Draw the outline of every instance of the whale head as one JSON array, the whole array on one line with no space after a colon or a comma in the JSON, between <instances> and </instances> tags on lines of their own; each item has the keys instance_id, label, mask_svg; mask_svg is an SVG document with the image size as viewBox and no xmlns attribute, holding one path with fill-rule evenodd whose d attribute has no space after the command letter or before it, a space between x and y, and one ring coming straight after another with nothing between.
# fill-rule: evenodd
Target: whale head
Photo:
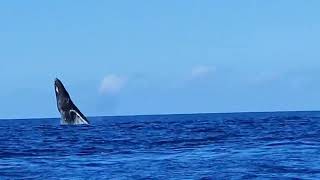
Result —
<instances>
[{"instance_id":1,"label":"whale head","mask_svg":"<svg viewBox=\"0 0 320 180\"><path fill-rule=\"evenodd\" d=\"M55 80L54 87L55 85L55 91L57 103L58 110L61 112L61 110L67 110L70 105L70 98L69 94L62 83L57 77Z\"/></svg>"}]
</instances>

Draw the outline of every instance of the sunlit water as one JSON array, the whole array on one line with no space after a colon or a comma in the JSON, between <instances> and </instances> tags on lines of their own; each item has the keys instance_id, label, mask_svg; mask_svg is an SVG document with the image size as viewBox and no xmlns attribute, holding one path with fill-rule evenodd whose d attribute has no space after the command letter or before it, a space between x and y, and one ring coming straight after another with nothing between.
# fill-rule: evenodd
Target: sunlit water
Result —
<instances>
[{"instance_id":1,"label":"sunlit water","mask_svg":"<svg viewBox=\"0 0 320 180\"><path fill-rule=\"evenodd\" d=\"M90 118L92 126L59 126L59 119L0 120L0 179L110 179L214 179L289 178L320 179L320 112L287 112L285 113L250 113L216 114L174 115L148 116L111 117L102 117Z\"/></svg>"}]
</instances>

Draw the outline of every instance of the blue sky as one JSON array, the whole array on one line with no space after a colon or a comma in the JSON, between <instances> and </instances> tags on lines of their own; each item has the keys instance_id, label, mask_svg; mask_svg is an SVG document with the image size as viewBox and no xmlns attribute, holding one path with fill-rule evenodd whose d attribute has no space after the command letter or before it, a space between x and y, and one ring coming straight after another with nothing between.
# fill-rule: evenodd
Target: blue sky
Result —
<instances>
[{"instance_id":1,"label":"blue sky","mask_svg":"<svg viewBox=\"0 0 320 180\"><path fill-rule=\"evenodd\" d=\"M240 1L105 1L12 1L0 2L0 75L1 79L0 104L0 118L58 117L53 86L53 81L56 76L63 81L74 101L83 113L89 116L102 115L117 115L175 113L216 112L297 110L320 110L320 53L319 49L320 35L320 1L298 1L284 0L256 1L250 0Z\"/></svg>"}]
</instances>

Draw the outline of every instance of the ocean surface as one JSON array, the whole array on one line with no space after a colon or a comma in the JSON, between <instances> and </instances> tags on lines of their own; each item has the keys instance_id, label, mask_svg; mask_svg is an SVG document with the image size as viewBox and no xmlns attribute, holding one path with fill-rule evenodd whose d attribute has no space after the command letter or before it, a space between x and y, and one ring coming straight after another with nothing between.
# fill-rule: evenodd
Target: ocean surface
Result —
<instances>
[{"instance_id":1,"label":"ocean surface","mask_svg":"<svg viewBox=\"0 0 320 180\"><path fill-rule=\"evenodd\" d=\"M167 115L108 117L97 117L89 118L92 126L61 126L58 119L0 120L0 179L151 179L271 179L320 179L320 112L278 112L276 113L241 113L219 114Z\"/></svg>"}]
</instances>

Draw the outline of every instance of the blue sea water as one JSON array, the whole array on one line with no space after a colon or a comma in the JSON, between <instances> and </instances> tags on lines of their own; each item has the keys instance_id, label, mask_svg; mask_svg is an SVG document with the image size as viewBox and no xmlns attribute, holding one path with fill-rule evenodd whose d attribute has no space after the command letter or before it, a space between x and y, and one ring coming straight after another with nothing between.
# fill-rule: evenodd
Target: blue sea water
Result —
<instances>
[{"instance_id":1,"label":"blue sea water","mask_svg":"<svg viewBox=\"0 0 320 180\"><path fill-rule=\"evenodd\" d=\"M0 179L157 179L290 179L294 178L305 179L320 179L320 112L279 112L277 113L241 113L219 114L167 115L115 117L100 117L90 118L92 126L59 126L59 119L0 120Z\"/></svg>"}]
</instances>

